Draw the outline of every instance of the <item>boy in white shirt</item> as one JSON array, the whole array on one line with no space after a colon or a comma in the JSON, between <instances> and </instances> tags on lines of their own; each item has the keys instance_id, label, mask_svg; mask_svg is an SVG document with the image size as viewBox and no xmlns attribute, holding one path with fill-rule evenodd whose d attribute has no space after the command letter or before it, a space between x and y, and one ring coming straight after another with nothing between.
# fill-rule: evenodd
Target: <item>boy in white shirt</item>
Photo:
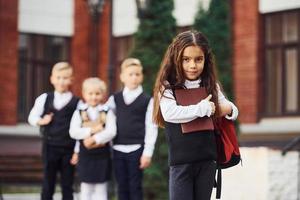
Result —
<instances>
[{"instance_id":1,"label":"boy in white shirt","mask_svg":"<svg viewBox=\"0 0 300 200\"><path fill-rule=\"evenodd\" d=\"M76 108L79 99L72 94L69 89L72 83L73 75L73 70L70 64L66 62L59 62L53 66L50 81L54 88L54 92L44 93L37 98L28 118L29 123L34 126L40 126L41 133L43 138L43 148L42 152L43 168L44 177L43 182L41 197L42 200L52 200L52 197L55 191L56 177L57 173L60 172L60 177L63 200L73 200L73 191L74 167L71 163L71 159L74 151L75 140L71 139L69 135L69 131L70 121L73 113Z\"/></svg>"},{"instance_id":2,"label":"boy in white shirt","mask_svg":"<svg viewBox=\"0 0 300 200\"><path fill-rule=\"evenodd\" d=\"M144 93L141 85L143 80L142 66L139 60L134 58L129 58L124 60L121 66L121 71L120 78L124 85L124 89L110 97L107 104L116 112L117 134L113 142L114 155L113 153L114 170L118 188L118 200L142 200L143 196L142 185L143 169L147 168L150 164L157 136L158 129L152 120L153 100L151 97Z\"/></svg>"}]
</instances>

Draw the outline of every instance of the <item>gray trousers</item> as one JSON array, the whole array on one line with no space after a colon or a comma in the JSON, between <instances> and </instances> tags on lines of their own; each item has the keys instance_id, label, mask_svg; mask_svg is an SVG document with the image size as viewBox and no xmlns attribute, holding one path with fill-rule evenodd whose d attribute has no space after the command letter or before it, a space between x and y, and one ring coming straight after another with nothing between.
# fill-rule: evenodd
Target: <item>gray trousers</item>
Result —
<instances>
[{"instance_id":1,"label":"gray trousers","mask_svg":"<svg viewBox=\"0 0 300 200\"><path fill-rule=\"evenodd\" d=\"M190 164L184 164L180 165L170 166L169 173L169 200L210 200L213 187L215 182L216 162L214 161L203 161L199 162Z\"/></svg>"}]
</instances>

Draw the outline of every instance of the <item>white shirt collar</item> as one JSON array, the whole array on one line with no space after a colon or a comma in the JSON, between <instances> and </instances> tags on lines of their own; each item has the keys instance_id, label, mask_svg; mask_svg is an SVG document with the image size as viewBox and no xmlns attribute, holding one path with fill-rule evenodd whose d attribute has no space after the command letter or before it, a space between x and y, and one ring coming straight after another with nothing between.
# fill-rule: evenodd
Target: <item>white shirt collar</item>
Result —
<instances>
[{"instance_id":1,"label":"white shirt collar","mask_svg":"<svg viewBox=\"0 0 300 200\"><path fill-rule=\"evenodd\" d=\"M129 105L130 104L143 92L143 89L141 85L139 86L135 89L131 90L129 88L125 87L124 86L123 93L122 92L123 96L125 104Z\"/></svg>"},{"instance_id":2,"label":"white shirt collar","mask_svg":"<svg viewBox=\"0 0 300 200\"><path fill-rule=\"evenodd\" d=\"M198 88L201 82L201 79L197 79L199 80L192 80L194 81L186 80L185 81L184 85L188 88Z\"/></svg>"},{"instance_id":3,"label":"white shirt collar","mask_svg":"<svg viewBox=\"0 0 300 200\"><path fill-rule=\"evenodd\" d=\"M124 87L123 92L123 94L124 96L128 94L130 95L133 94L131 95L138 94L139 94L143 92L143 89L141 85L139 86L135 89L131 90L127 87Z\"/></svg>"},{"instance_id":4,"label":"white shirt collar","mask_svg":"<svg viewBox=\"0 0 300 200\"><path fill-rule=\"evenodd\" d=\"M96 111L108 110L108 106L104 104L100 104L95 107L92 107L90 106L86 103L82 101L80 101L78 107L79 110L87 110L85 109L92 110L98 110Z\"/></svg>"},{"instance_id":5,"label":"white shirt collar","mask_svg":"<svg viewBox=\"0 0 300 200\"><path fill-rule=\"evenodd\" d=\"M61 93L56 91L54 91L54 95L56 96L63 97L67 97L73 94L69 91Z\"/></svg>"}]
</instances>

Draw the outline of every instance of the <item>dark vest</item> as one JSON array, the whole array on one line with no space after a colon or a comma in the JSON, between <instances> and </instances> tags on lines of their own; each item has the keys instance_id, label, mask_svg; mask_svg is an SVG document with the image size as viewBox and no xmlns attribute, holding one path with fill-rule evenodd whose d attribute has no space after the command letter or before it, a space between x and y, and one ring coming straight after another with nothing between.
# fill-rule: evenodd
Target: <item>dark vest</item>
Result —
<instances>
[{"instance_id":1,"label":"dark vest","mask_svg":"<svg viewBox=\"0 0 300 200\"><path fill-rule=\"evenodd\" d=\"M55 109L53 105L54 96L54 92L49 92L51 93L47 93L47 96L46 101L44 107L44 112L42 116L44 116L44 115L52 112L54 115L51 122L47 125L43 126L41 126L41 133L43 137L45 142L48 144L56 146L61 146L73 148L75 143L75 140L71 139L70 135L69 134L70 123L73 113L76 109L79 98L74 96L72 98L62 109L58 110Z\"/></svg>"},{"instance_id":2,"label":"dark vest","mask_svg":"<svg viewBox=\"0 0 300 200\"><path fill-rule=\"evenodd\" d=\"M88 149L84 146L83 141L84 140L80 140L80 157L82 156L92 158L98 158L96 159L103 158L109 158L110 156L110 147L109 143L106 143L104 147L95 148L91 149ZM102 110L104 111L99 111L99 113L102 112L108 113L108 110ZM83 110L80 110L80 114L82 111ZM104 126L105 128L105 123Z\"/></svg>"},{"instance_id":3,"label":"dark vest","mask_svg":"<svg viewBox=\"0 0 300 200\"><path fill-rule=\"evenodd\" d=\"M116 105L116 112L117 130L117 134L114 140L114 144L144 144L145 130L145 119L148 105L151 98L150 96L142 92L131 104L127 105L125 104L123 96L122 91L115 94L114 98Z\"/></svg>"},{"instance_id":4,"label":"dark vest","mask_svg":"<svg viewBox=\"0 0 300 200\"><path fill-rule=\"evenodd\" d=\"M183 134L181 130L181 125L176 123L172 123L166 122L165 125L165 131L168 144L169 156L169 165L171 166L175 165L192 163L201 161L210 160L216 160L216 143L214 133L213 131L202 131L190 133Z\"/></svg>"}]
</instances>

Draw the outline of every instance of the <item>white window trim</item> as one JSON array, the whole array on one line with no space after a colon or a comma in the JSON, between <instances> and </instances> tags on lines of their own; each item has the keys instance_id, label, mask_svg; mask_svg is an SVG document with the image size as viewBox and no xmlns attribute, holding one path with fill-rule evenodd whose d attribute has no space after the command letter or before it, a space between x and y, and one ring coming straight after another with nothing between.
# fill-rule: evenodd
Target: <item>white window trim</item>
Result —
<instances>
[{"instance_id":1,"label":"white window trim","mask_svg":"<svg viewBox=\"0 0 300 200\"><path fill-rule=\"evenodd\" d=\"M293 9L300 8L300 1L298 0L287 0L289 1L283 0L259 0L259 12L262 14L268 13L281 11Z\"/></svg>"},{"instance_id":2,"label":"white window trim","mask_svg":"<svg viewBox=\"0 0 300 200\"><path fill-rule=\"evenodd\" d=\"M296 133L300 133L300 117L286 117L282 118L266 118L262 119L259 123L255 124L240 124L240 128L241 134L279 134Z\"/></svg>"}]
</instances>

